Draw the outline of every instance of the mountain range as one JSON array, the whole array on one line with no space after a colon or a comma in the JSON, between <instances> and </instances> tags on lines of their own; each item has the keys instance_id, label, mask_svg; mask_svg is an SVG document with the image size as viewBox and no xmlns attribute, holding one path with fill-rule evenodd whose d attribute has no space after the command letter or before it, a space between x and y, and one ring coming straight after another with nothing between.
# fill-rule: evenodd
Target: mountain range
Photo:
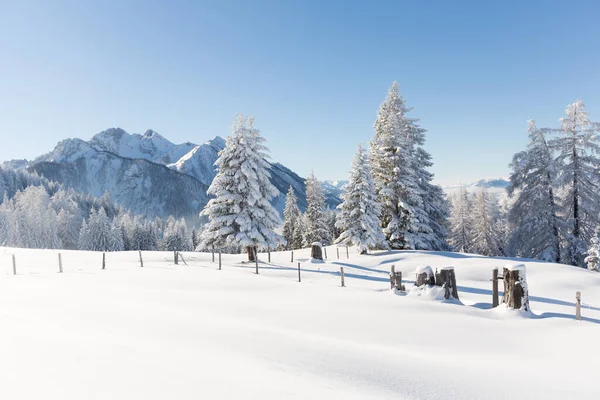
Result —
<instances>
[{"instance_id":1,"label":"mountain range","mask_svg":"<svg viewBox=\"0 0 600 400\"><path fill-rule=\"evenodd\" d=\"M207 190L216 174L214 164L225 145L225 140L218 136L200 145L189 142L176 145L155 131L149 130L142 134L130 134L119 128L111 128L95 135L88 141L76 138L60 141L53 150L30 161L14 160L3 163L4 167L23 168L81 192L100 197L107 191L115 202L135 213L151 217L165 217L170 215L189 218L195 217L209 200ZM269 162L271 181L281 193L272 203L281 213L285 205L285 196L291 185L297 195L299 209L306 210L305 179L279 163ZM332 209L341 203L342 182L323 182L327 205Z\"/></svg>"}]
</instances>

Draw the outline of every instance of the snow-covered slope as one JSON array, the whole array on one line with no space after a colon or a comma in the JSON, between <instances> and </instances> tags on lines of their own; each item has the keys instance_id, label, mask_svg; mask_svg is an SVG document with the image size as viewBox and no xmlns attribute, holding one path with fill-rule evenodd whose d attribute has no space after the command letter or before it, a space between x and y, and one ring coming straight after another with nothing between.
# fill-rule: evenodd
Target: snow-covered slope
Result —
<instances>
[{"instance_id":1,"label":"snow-covered slope","mask_svg":"<svg viewBox=\"0 0 600 400\"><path fill-rule=\"evenodd\" d=\"M218 271L209 254L184 253L187 265L174 266L171 253L143 253L144 267L140 269L137 252L111 253L106 254L106 270L101 270L102 253L62 251L64 274L57 274L57 251L0 249L0 397L8 399L200 399L444 399L598 399L595 340L600 325L600 274L572 267L525 261L533 312L529 318L500 308L491 310L491 276L493 267L501 267L511 260L447 253L423 252L385 252L360 257L351 249L349 259L332 260L322 263L308 263L308 250L294 251L295 262L301 262L302 283L288 253L271 253L272 264L265 264L266 254L261 254L260 275L254 275L254 265L241 264L243 256L223 255L223 269ZM404 273L406 287L410 290L417 266L455 266L461 304L448 304L421 297L401 296L390 292L388 274L391 264ZM584 321L574 322L574 294L582 291ZM16 254L18 276L12 276L11 254ZM345 288L340 287L339 267L345 267ZM335 257L335 249L329 246L327 255Z\"/></svg>"},{"instance_id":2,"label":"snow-covered slope","mask_svg":"<svg viewBox=\"0 0 600 400\"><path fill-rule=\"evenodd\" d=\"M214 164L218 157L218 153L225 147L225 140L218 136L202 145L198 145L179 158L177 162L167 165L170 168L194 177L208 187L216 175Z\"/></svg>"}]
</instances>

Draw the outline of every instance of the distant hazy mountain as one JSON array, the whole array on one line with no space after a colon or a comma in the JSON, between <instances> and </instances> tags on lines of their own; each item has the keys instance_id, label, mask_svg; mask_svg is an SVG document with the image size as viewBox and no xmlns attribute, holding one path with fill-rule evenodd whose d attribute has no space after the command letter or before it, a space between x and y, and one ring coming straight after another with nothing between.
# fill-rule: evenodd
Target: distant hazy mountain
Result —
<instances>
[{"instance_id":1,"label":"distant hazy mountain","mask_svg":"<svg viewBox=\"0 0 600 400\"><path fill-rule=\"evenodd\" d=\"M115 201L133 211L143 215L164 217L170 215L195 217L208 201L206 191L216 174L214 164L220 151L225 145L225 140L218 136L201 145L191 143L175 144L150 129L143 134L130 134L119 128L111 128L96 135L89 141L78 139L64 139L51 151L28 163L24 160L8 161L7 166L15 165L22 168L26 165L29 170L82 192L100 196L106 191L110 193ZM285 204L285 195L291 185L297 194L299 206L303 211L306 207L304 179L279 163L270 163L271 181L282 194L272 202L281 213ZM340 190L335 184L324 183L327 205L332 208L342 202L339 198Z\"/></svg>"},{"instance_id":2,"label":"distant hazy mountain","mask_svg":"<svg viewBox=\"0 0 600 400\"><path fill-rule=\"evenodd\" d=\"M462 187L464 187L470 192L474 192L479 189L483 188L492 193L499 195L504 195L506 192L506 188L509 183L508 179L502 178L496 178L492 179L482 179L478 181L466 184L459 184L451 185L443 187L444 190L448 195L457 191Z\"/></svg>"},{"instance_id":3,"label":"distant hazy mountain","mask_svg":"<svg viewBox=\"0 0 600 400\"><path fill-rule=\"evenodd\" d=\"M8 169L21 170L26 168L29 162L25 159L13 159L15 160L11 160L2 162L1 166L6 169Z\"/></svg>"}]
</instances>

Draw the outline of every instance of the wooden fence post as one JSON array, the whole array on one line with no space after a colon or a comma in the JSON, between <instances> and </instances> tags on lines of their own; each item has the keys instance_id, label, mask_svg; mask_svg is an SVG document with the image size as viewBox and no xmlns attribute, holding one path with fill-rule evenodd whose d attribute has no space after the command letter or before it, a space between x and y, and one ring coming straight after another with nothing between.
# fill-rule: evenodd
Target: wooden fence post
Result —
<instances>
[{"instance_id":1,"label":"wooden fence post","mask_svg":"<svg viewBox=\"0 0 600 400\"><path fill-rule=\"evenodd\" d=\"M268 248L268 263L271 263L271 257L270 248Z\"/></svg>"},{"instance_id":2,"label":"wooden fence post","mask_svg":"<svg viewBox=\"0 0 600 400\"><path fill-rule=\"evenodd\" d=\"M103 252L102 266L102 270L105 270L106 262L105 252Z\"/></svg>"},{"instance_id":3,"label":"wooden fence post","mask_svg":"<svg viewBox=\"0 0 600 400\"><path fill-rule=\"evenodd\" d=\"M221 264L222 266L221 259L221 250L219 250L219 270L221 270Z\"/></svg>"},{"instance_id":4,"label":"wooden fence post","mask_svg":"<svg viewBox=\"0 0 600 400\"><path fill-rule=\"evenodd\" d=\"M301 273L300 262L298 262L298 282L301 282Z\"/></svg>"},{"instance_id":5,"label":"wooden fence post","mask_svg":"<svg viewBox=\"0 0 600 400\"><path fill-rule=\"evenodd\" d=\"M257 251L256 247L254 247L254 251L255 265L256 270L255 271L256 274L259 274L258 265L258 260Z\"/></svg>"},{"instance_id":6,"label":"wooden fence post","mask_svg":"<svg viewBox=\"0 0 600 400\"><path fill-rule=\"evenodd\" d=\"M12 256L13 271L13 275L16 275L17 274L16 267L16 258L14 254Z\"/></svg>"},{"instance_id":7,"label":"wooden fence post","mask_svg":"<svg viewBox=\"0 0 600 400\"><path fill-rule=\"evenodd\" d=\"M581 294L578 290L578 292L576 292L576 320L580 321L581 319L581 309L580 311L581 305Z\"/></svg>"},{"instance_id":8,"label":"wooden fence post","mask_svg":"<svg viewBox=\"0 0 600 400\"><path fill-rule=\"evenodd\" d=\"M341 287L345 287L344 274L344 268L342 267L340 267L341 283Z\"/></svg>"},{"instance_id":9,"label":"wooden fence post","mask_svg":"<svg viewBox=\"0 0 600 400\"><path fill-rule=\"evenodd\" d=\"M493 305L492 303L493 308L498 307L499 303L499 299L498 278L498 268L494 268L493 272L492 285L492 299Z\"/></svg>"},{"instance_id":10,"label":"wooden fence post","mask_svg":"<svg viewBox=\"0 0 600 400\"><path fill-rule=\"evenodd\" d=\"M63 273L62 261L61 254L62 253L58 253L59 272L59 273Z\"/></svg>"},{"instance_id":11,"label":"wooden fence post","mask_svg":"<svg viewBox=\"0 0 600 400\"><path fill-rule=\"evenodd\" d=\"M144 266L143 261L141 250L139 250L139 257L140 263L140 267L143 267Z\"/></svg>"},{"instance_id":12,"label":"wooden fence post","mask_svg":"<svg viewBox=\"0 0 600 400\"><path fill-rule=\"evenodd\" d=\"M293 263L294 262L293 249L291 252L291 262Z\"/></svg>"},{"instance_id":13,"label":"wooden fence post","mask_svg":"<svg viewBox=\"0 0 600 400\"><path fill-rule=\"evenodd\" d=\"M336 247L337 255L337 259L339 259L339 247Z\"/></svg>"},{"instance_id":14,"label":"wooden fence post","mask_svg":"<svg viewBox=\"0 0 600 400\"><path fill-rule=\"evenodd\" d=\"M216 262L215 261L215 258L214 245L212 247L212 263Z\"/></svg>"},{"instance_id":15,"label":"wooden fence post","mask_svg":"<svg viewBox=\"0 0 600 400\"><path fill-rule=\"evenodd\" d=\"M395 286L395 265L393 265L391 266L390 279L391 288L392 290Z\"/></svg>"},{"instance_id":16,"label":"wooden fence post","mask_svg":"<svg viewBox=\"0 0 600 400\"><path fill-rule=\"evenodd\" d=\"M327 249L326 247L322 248L324 249L324 257L325 259L329 258L327 256Z\"/></svg>"},{"instance_id":17,"label":"wooden fence post","mask_svg":"<svg viewBox=\"0 0 600 400\"><path fill-rule=\"evenodd\" d=\"M346 247L347 259L349 259L349 249L347 245Z\"/></svg>"},{"instance_id":18,"label":"wooden fence post","mask_svg":"<svg viewBox=\"0 0 600 400\"><path fill-rule=\"evenodd\" d=\"M178 265L178 252L176 251L174 251L174 261L175 265Z\"/></svg>"}]
</instances>

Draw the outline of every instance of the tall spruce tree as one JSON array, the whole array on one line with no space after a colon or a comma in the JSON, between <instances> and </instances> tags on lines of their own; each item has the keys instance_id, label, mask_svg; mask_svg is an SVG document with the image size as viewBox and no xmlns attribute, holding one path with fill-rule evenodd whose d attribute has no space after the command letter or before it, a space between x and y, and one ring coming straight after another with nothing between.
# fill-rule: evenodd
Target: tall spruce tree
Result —
<instances>
[{"instance_id":1,"label":"tall spruce tree","mask_svg":"<svg viewBox=\"0 0 600 400\"><path fill-rule=\"evenodd\" d=\"M304 240L304 245L309 246L316 241L326 245L330 243L330 230L327 221L325 207L325 197L320 183L312 172L305 182L306 188L306 196L308 205L305 213Z\"/></svg>"},{"instance_id":2,"label":"tall spruce tree","mask_svg":"<svg viewBox=\"0 0 600 400\"><path fill-rule=\"evenodd\" d=\"M452 196L450 221L451 229L450 243L453 247L455 251L466 253L473 251L473 232L472 205L471 198L465 187L461 187L458 192Z\"/></svg>"},{"instance_id":3,"label":"tall spruce tree","mask_svg":"<svg viewBox=\"0 0 600 400\"><path fill-rule=\"evenodd\" d=\"M381 105L374 127L375 135L370 148L370 158L378 201L382 204L381 224L390 247L396 249L441 249L447 246L445 239L446 234L442 219L448 214L447 204L442 191L430 183L433 177L426 169L431 166L431 157L422 147L425 141L425 130L418 125L418 120L407 116L410 110L399 92L398 86L395 81L390 88L387 97Z\"/></svg>"},{"instance_id":4,"label":"tall spruce tree","mask_svg":"<svg viewBox=\"0 0 600 400\"><path fill-rule=\"evenodd\" d=\"M290 250L296 249L302 247L302 243L296 243L295 237L298 237L297 231L301 230L301 213L297 205L297 199L291 185L286 196L286 201L283 215L284 219L282 235L285 240L285 249ZM300 237L302 235L300 231Z\"/></svg>"},{"instance_id":5,"label":"tall spruce tree","mask_svg":"<svg viewBox=\"0 0 600 400\"><path fill-rule=\"evenodd\" d=\"M552 152L547 143L544 132L536 127L535 122L530 120L528 124L529 142L527 150L515 154L511 164L510 184L507 188L508 195L514 200L508 214L508 221L512 228L508 242L508 253L515 256L544 259L548 261L559 262L560 258L560 240L559 229L561 222L558 216L559 211L554 188L556 174L556 170Z\"/></svg>"},{"instance_id":6,"label":"tall spruce tree","mask_svg":"<svg viewBox=\"0 0 600 400\"><path fill-rule=\"evenodd\" d=\"M553 130L560 136L550 141L550 146L558 152L555 161L559 170L557 183L564 192L562 202L562 213L565 217L567 229L563 230L564 249L561 255L562 262L569 264L582 266L587 243L589 243L595 232L596 227L600 224L600 195L598 173L600 162L598 155L600 151L598 134L600 130L600 124L590 122L589 116L582 101L578 101L567 106L565 117L561 118L561 128Z\"/></svg>"},{"instance_id":7,"label":"tall spruce tree","mask_svg":"<svg viewBox=\"0 0 600 400\"><path fill-rule=\"evenodd\" d=\"M235 120L232 133L226 140L226 147L219 153L219 157L215 163L219 171L208 189L208 194L215 196L207 205L200 215L207 216L209 220L202 234L201 247L208 248L214 247L219 248L246 248L249 260L253 261L257 248L275 248L282 239L274 230L280 223L279 214L270 203L271 198L279 195L277 188L271 184L267 161L268 149L264 144L265 140L254 126L254 119L239 115Z\"/></svg>"},{"instance_id":8,"label":"tall spruce tree","mask_svg":"<svg viewBox=\"0 0 600 400\"><path fill-rule=\"evenodd\" d=\"M379 223L379 218L381 211L381 206L377 201L377 197L375 193L373 180L366 152L360 145L353 163L349 181L345 188L346 192L342 195L343 203L339 206L341 210L337 216L336 226L341 232L335 243L340 244L357 246L358 250L361 254L366 254L369 249L386 249L388 246Z\"/></svg>"},{"instance_id":9,"label":"tall spruce tree","mask_svg":"<svg viewBox=\"0 0 600 400\"><path fill-rule=\"evenodd\" d=\"M475 253L487 256L500 256L504 255L504 245L502 241L502 235L499 231L497 221L499 217L499 209L498 200L492 195L487 193L483 188L476 193L472 204L473 210L473 237L472 246Z\"/></svg>"}]
</instances>

